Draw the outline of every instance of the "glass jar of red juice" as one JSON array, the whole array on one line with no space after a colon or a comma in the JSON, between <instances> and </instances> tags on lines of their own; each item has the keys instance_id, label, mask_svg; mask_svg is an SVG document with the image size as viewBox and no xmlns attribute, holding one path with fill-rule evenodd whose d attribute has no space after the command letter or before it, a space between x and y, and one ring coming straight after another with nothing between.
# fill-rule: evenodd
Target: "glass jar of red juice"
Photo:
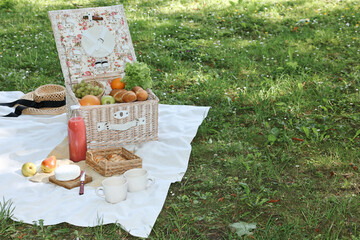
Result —
<instances>
[{"instance_id":1,"label":"glass jar of red juice","mask_svg":"<svg viewBox=\"0 0 360 240\"><path fill-rule=\"evenodd\" d=\"M80 106L78 105L72 105L71 108L71 112L72 110L71 116L68 122L68 134L69 148L70 160L75 161L73 162L78 162L86 159L87 146L86 135L86 129L84 120L81 115L80 112Z\"/></svg>"}]
</instances>

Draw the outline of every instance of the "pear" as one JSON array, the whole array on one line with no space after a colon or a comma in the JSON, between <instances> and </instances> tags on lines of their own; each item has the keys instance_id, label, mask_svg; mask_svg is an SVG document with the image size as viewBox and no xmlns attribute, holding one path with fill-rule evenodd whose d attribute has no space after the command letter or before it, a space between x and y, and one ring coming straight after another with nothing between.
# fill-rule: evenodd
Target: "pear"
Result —
<instances>
[{"instance_id":1,"label":"pear","mask_svg":"<svg viewBox=\"0 0 360 240\"><path fill-rule=\"evenodd\" d=\"M51 156L42 161L41 166L41 168L44 173L50 173L54 171L57 165L56 162L56 156Z\"/></svg>"}]
</instances>

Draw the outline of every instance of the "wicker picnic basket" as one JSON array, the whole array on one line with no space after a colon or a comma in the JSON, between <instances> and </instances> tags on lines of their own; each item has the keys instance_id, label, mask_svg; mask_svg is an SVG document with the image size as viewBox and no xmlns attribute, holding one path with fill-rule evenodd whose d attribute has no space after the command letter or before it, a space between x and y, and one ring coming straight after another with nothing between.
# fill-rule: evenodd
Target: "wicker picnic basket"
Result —
<instances>
[{"instance_id":1,"label":"wicker picnic basket","mask_svg":"<svg viewBox=\"0 0 360 240\"><path fill-rule=\"evenodd\" d=\"M70 106L80 104L73 91L73 86L82 81L88 82L95 81L102 83L105 96L111 92L111 80L125 75L124 70L126 63L137 61L122 4L116 6L92 8L50 11L49 16L52 26L66 88L66 107L68 118L71 114ZM80 111L85 120L87 139L89 149L101 149L129 144L137 144L158 139L158 97L148 88L149 100L129 103L120 103L107 105L87 106L81 106Z\"/></svg>"},{"instance_id":2,"label":"wicker picnic basket","mask_svg":"<svg viewBox=\"0 0 360 240\"><path fill-rule=\"evenodd\" d=\"M142 159L136 155L124 148L121 147L119 148L95 149L87 151L86 159L86 163L96 171L102 175L106 177L112 176L118 174L122 174L126 171L133 168L142 168Z\"/></svg>"}]
</instances>

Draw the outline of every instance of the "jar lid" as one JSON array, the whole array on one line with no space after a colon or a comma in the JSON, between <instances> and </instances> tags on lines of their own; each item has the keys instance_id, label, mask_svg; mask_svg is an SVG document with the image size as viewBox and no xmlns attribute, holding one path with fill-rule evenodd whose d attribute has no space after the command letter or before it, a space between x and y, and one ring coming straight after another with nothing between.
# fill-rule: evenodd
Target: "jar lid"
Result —
<instances>
[{"instance_id":1,"label":"jar lid","mask_svg":"<svg viewBox=\"0 0 360 240\"><path fill-rule=\"evenodd\" d=\"M71 110L75 110L80 109L80 105L73 105L70 107Z\"/></svg>"}]
</instances>

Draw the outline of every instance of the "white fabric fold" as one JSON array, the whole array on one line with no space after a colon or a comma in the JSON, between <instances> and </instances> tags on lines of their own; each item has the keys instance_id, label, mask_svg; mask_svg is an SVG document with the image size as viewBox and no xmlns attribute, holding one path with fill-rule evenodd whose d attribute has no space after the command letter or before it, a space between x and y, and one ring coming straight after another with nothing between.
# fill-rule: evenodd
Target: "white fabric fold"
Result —
<instances>
[{"instance_id":1,"label":"white fabric fold","mask_svg":"<svg viewBox=\"0 0 360 240\"><path fill-rule=\"evenodd\" d=\"M26 162L33 162L39 167L42 161L67 135L67 128L66 115L48 116L21 115L17 118L0 117L0 182L0 196L6 200L12 200L14 208L13 219L31 224L41 219L44 221L44 225L52 225L65 222L78 226L95 226L101 224L117 223L132 235L139 237L148 237L163 206L171 183L181 180L186 171L191 151L191 142L195 136L200 125L207 115L209 107L184 106L176 105L167 105L159 104L159 141L154 141L134 146L137 155L143 159L143 167L149 171L150 176L156 177L155 184L145 191L129 193L125 201L115 204L109 204L95 194L95 188L85 185L85 195L79 195L79 187L69 190L50 183L33 183L21 174L21 167ZM24 93L17 91L12 92L0 92L0 102L11 102L21 97ZM0 106L0 115L6 115L14 109Z\"/></svg>"}]
</instances>

